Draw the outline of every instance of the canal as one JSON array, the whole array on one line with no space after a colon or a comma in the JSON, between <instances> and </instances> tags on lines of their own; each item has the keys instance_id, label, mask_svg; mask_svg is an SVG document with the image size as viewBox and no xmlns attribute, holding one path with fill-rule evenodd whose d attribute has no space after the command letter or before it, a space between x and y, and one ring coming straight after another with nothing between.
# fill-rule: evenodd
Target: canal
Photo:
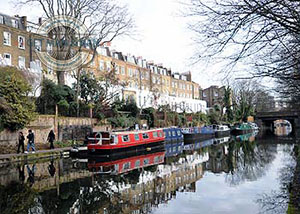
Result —
<instances>
[{"instance_id":1,"label":"canal","mask_svg":"<svg viewBox=\"0 0 300 214\"><path fill-rule=\"evenodd\" d=\"M233 214L248 213L290 213L298 207L299 201L295 193L299 192L297 182L300 172L297 162L299 148L293 139L287 138L280 140L272 136L257 136L253 134L238 138L228 137L217 139L213 139L186 145L182 142L165 143L165 150L151 151L133 156L116 158L112 160L80 159L64 158L7 165L0 168L0 213L127 213L137 214L142 213L168 214L179 213L229 213Z\"/></svg>"}]
</instances>

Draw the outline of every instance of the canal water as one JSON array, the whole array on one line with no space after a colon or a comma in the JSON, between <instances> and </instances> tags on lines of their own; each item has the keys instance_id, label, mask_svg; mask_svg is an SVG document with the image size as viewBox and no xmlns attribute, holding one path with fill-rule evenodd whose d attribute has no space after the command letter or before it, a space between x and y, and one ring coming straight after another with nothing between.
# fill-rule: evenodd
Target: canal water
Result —
<instances>
[{"instance_id":1,"label":"canal water","mask_svg":"<svg viewBox=\"0 0 300 214\"><path fill-rule=\"evenodd\" d=\"M182 142L165 143L165 149L160 151L150 151L130 157L122 157L109 160L85 159L73 159L69 157L35 162L12 164L0 167L0 213L108 213L130 213L134 214L145 213L163 214L184 213L217 213L243 214L264 213L287 213L291 185L293 181L296 164L298 147L291 138L280 139L269 136L257 136L250 134L238 138L228 137L217 139L213 139L186 145Z\"/></svg>"}]
</instances>

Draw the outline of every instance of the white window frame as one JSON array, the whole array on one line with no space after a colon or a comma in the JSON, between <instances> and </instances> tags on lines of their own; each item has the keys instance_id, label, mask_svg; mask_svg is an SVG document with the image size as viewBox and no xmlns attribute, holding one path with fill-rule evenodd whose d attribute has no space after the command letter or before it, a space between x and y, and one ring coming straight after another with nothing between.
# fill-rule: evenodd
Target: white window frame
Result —
<instances>
[{"instance_id":1,"label":"white window frame","mask_svg":"<svg viewBox=\"0 0 300 214\"><path fill-rule=\"evenodd\" d=\"M6 31L4 31L3 34L3 44L7 46L11 46L11 33Z\"/></svg>"},{"instance_id":2,"label":"white window frame","mask_svg":"<svg viewBox=\"0 0 300 214\"><path fill-rule=\"evenodd\" d=\"M35 38L34 43L35 50L40 51L42 50L42 41L38 39L36 39Z\"/></svg>"},{"instance_id":3,"label":"white window frame","mask_svg":"<svg viewBox=\"0 0 300 214\"><path fill-rule=\"evenodd\" d=\"M0 15L0 24L4 24L4 16Z\"/></svg>"},{"instance_id":4,"label":"white window frame","mask_svg":"<svg viewBox=\"0 0 300 214\"><path fill-rule=\"evenodd\" d=\"M7 62L7 59L5 56L9 56L9 61L8 62L10 62L5 64L12 66L10 65L12 65L11 61L12 63L12 55L8 53L4 53L3 56L4 61Z\"/></svg>"},{"instance_id":5,"label":"white window frame","mask_svg":"<svg viewBox=\"0 0 300 214\"><path fill-rule=\"evenodd\" d=\"M19 68L26 68L26 58L23 56L19 56L18 59L18 64ZM21 61L19 60L22 59L22 64L20 64Z\"/></svg>"},{"instance_id":6,"label":"white window frame","mask_svg":"<svg viewBox=\"0 0 300 214\"><path fill-rule=\"evenodd\" d=\"M99 69L102 71L106 70L105 69L105 62L103 60L99 60Z\"/></svg>"},{"instance_id":7,"label":"white window frame","mask_svg":"<svg viewBox=\"0 0 300 214\"><path fill-rule=\"evenodd\" d=\"M26 41L24 36L20 36L19 34L18 39L18 48L21 49L25 50L25 45ZM23 46L20 46L20 39L23 39Z\"/></svg>"},{"instance_id":8,"label":"white window frame","mask_svg":"<svg viewBox=\"0 0 300 214\"><path fill-rule=\"evenodd\" d=\"M17 28L19 28L19 21L14 19L11 20L12 26L12 27Z\"/></svg>"},{"instance_id":9,"label":"white window frame","mask_svg":"<svg viewBox=\"0 0 300 214\"><path fill-rule=\"evenodd\" d=\"M124 75L125 75L125 67L123 66L121 66L121 74Z\"/></svg>"}]
</instances>

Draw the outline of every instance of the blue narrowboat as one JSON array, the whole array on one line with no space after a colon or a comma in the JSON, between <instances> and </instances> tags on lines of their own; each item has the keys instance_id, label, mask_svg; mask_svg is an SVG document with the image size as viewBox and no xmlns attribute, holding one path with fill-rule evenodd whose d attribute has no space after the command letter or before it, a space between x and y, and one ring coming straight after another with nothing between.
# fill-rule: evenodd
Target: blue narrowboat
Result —
<instances>
[{"instance_id":1,"label":"blue narrowboat","mask_svg":"<svg viewBox=\"0 0 300 214\"><path fill-rule=\"evenodd\" d=\"M167 128L163 129L163 130L165 137L165 141L183 141L183 135L181 129L176 127L169 127L171 128Z\"/></svg>"},{"instance_id":2,"label":"blue narrowboat","mask_svg":"<svg viewBox=\"0 0 300 214\"><path fill-rule=\"evenodd\" d=\"M205 127L198 127L182 128L182 132L184 136L184 142L187 143L192 143L196 141L213 138L215 134L215 132L213 128L208 126L203 126Z\"/></svg>"}]
</instances>

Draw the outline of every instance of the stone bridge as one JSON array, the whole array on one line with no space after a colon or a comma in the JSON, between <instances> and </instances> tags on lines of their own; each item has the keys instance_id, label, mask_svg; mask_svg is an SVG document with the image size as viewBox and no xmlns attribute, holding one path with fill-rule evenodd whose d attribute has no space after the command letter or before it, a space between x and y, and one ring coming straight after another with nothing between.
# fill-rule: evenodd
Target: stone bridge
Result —
<instances>
[{"instance_id":1,"label":"stone bridge","mask_svg":"<svg viewBox=\"0 0 300 214\"><path fill-rule=\"evenodd\" d=\"M293 131L293 133L297 138L299 137L300 139L300 111L298 110L294 110L290 111L284 111L264 112L257 112L255 118L256 123L262 128L265 127L273 129L273 122L276 120L281 119L289 121L291 123Z\"/></svg>"}]
</instances>

